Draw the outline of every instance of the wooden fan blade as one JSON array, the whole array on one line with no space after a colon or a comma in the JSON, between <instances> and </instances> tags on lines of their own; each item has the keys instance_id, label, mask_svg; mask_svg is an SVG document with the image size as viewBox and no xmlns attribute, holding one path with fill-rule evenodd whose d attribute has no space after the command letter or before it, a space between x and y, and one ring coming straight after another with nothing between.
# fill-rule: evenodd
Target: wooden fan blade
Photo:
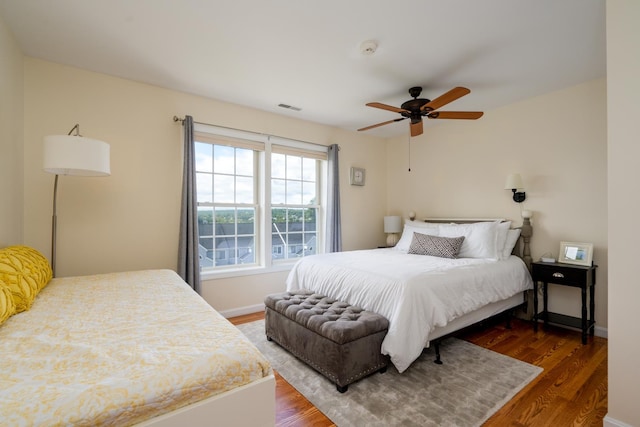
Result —
<instances>
[{"instance_id":1,"label":"wooden fan blade","mask_svg":"<svg viewBox=\"0 0 640 427\"><path fill-rule=\"evenodd\" d=\"M368 103L365 105L372 107L382 109L399 113L407 112L409 111L400 108L376 102L370 102L372 103Z\"/></svg>"},{"instance_id":2,"label":"wooden fan blade","mask_svg":"<svg viewBox=\"0 0 640 427\"><path fill-rule=\"evenodd\" d=\"M363 131L381 126L395 122L405 120L405 118L399 118L397 119L391 120L376 124L362 128L358 129L358 131Z\"/></svg>"},{"instance_id":3,"label":"wooden fan blade","mask_svg":"<svg viewBox=\"0 0 640 427\"><path fill-rule=\"evenodd\" d=\"M472 112L450 111L440 111L436 112L432 112L427 115L428 118L433 119L463 119L472 120L477 119L483 116L483 112Z\"/></svg>"},{"instance_id":4,"label":"wooden fan blade","mask_svg":"<svg viewBox=\"0 0 640 427\"><path fill-rule=\"evenodd\" d=\"M412 137L418 136L419 135L423 133L423 123L421 119L419 122L415 123L411 123L410 128L410 132Z\"/></svg>"},{"instance_id":5,"label":"wooden fan blade","mask_svg":"<svg viewBox=\"0 0 640 427\"><path fill-rule=\"evenodd\" d=\"M435 110L466 95L470 93L469 89L462 87L456 87L435 99L424 105L421 108L422 111L426 110Z\"/></svg>"}]
</instances>

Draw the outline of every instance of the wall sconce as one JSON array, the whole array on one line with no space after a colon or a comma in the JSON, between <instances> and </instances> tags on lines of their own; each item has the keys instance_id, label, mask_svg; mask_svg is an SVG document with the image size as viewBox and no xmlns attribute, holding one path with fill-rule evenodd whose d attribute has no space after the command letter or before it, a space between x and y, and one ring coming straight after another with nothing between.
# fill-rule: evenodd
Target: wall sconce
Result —
<instances>
[{"instance_id":1,"label":"wall sconce","mask_svg":"<svg viewBox=\"0 0 640 427\"><path fill-rule=\"evenodd\" d=\"M400 233L402 230L402 220L400 216L384 216L384 232L388 234L386 243L388 247L392 247L396 245L398 241L398 237L397 233Z\"/></svg>"},{"instance_id":2,"label":"wall sconce","mask_svg":"<svg viewBox=\"0 0 640 427\"><path fill-rule=\"evenodd\" d=\"M524 202L526 195L524 191L518 193L518 189L523 189L523 185L522 180L520 174L510 174L507 178L505 185L505 189L512 190L513 194L513 200L518 203Z\"/></svg>"}]
</instances>

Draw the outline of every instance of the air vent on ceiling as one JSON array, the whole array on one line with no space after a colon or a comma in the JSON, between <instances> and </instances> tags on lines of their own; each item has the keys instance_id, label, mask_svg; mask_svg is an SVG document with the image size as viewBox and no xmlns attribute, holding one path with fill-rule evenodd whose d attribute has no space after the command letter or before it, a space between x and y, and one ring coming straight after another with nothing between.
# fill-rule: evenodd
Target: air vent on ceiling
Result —
<instances>
[{"instance_id":1,"label":"air vent on ceiling","mask_svg":"<svg viewBox=\"0 0 640 427\"><path fill-rule=\"evenodd\" d=\"M277 106L284 108L296 111L301 111L301 108L297 107L282 103L281 103Z\"/></svg>"}]
</instances>

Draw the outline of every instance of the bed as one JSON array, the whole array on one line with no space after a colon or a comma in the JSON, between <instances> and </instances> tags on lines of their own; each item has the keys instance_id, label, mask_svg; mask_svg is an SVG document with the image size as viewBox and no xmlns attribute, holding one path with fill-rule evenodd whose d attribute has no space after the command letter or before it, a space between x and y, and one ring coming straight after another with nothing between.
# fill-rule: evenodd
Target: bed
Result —
<instances>
[{"instance_id":1,"label":"bed","mask_svg":"<svg viewBox=\"0 0 640 427\"><path fill-rule=\"evenodd\" d=\"M0 327L0 423L15 426L94 425L189 426L242 425L273 426L275 422L275 378L267 360L239 330L213 309L171 270L150 270L52 279L45 258L25 246L0 249L0 318L5 320Z\"/></svg>"},{"instance_id":2,"label":"bed","mask_svg":"<svg viewBox=\"0 0 640 427\"><path fill-rule=\"evenodd\" d=\"M453 223L448 218L421 222L406 221L401 239L395 247L315 255L298 260L287 279L287 291L306 289L362 308L382 315L389 320L389 330L382 344L381 353L388 355L399 372L405 371L429 343L463 328L498 314L525 305L526 293L533 285L528 266L531 257L522 258L522 253L527 254L531 227L527 218L522 228L512 229L510 220L466 220ZM457 246L457 253L451 258L444 255L451 255L451 245ZM521 250L519 238L524 239L524 246ZM417 242L417 238L426 239L427 243Z\"/></svg>"}]
</instances>

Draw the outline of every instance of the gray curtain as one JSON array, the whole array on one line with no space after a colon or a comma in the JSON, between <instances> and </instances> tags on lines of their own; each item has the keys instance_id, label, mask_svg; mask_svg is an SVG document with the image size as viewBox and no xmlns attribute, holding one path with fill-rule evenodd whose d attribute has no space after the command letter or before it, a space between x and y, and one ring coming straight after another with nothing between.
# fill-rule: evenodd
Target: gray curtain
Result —
<instances>
[{"instance_id":1,"label":"gray curtain","mask_svg":"<svg viewBox=\"0 0 640 427\"><path fill-rule=\"evenodd\" d=\"M199 294L201 294L200 279L199 252L198 226L197 219L197 196L196 189L195 156L193 121L192 116L186 116L183 122L184 134L184 157L181 214L180 223L178 257L178 274Z\"/></svg>"},{"instance_id":2,"label":"gray curtain","mask_svg":"<svg viewBox=\"0 0 640 427\"><path fill-rule=\"evenodd\" d=\"M328 177L327 186L328 190L327 213L326 252L338 252L342 251L341 227L340 202L339 175L339 166L338 155L340 148L336 143L328 147Z\"/></svg>"}]
</instances>

